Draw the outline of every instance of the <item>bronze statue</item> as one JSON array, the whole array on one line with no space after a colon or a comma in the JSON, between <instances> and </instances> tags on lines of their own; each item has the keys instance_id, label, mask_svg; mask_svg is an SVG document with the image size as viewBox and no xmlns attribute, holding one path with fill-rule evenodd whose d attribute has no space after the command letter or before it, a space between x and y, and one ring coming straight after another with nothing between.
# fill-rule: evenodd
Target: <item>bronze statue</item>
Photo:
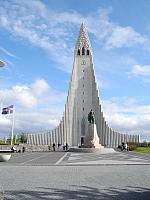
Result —
<instances>
[{"instance_id":1,"label":"bronze statue","mask_svg":"<svg viewBox=\"0 0 150 200\"><path fill-rule=\"evenodd\" d=\"M94 112L91 108L91 110L88 115L88 119L89 123L94 124L95 124L95 117Z\"/></svg>"}]
</instances>

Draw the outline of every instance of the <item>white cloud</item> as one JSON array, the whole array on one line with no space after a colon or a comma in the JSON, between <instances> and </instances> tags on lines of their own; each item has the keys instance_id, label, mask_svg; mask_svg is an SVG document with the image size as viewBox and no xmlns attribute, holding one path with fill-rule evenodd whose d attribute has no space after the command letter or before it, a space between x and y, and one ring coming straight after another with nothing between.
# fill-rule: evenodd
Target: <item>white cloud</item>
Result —
<instances>
[{"instance_id":1,"label":"white cloud","mask_svg":"<svg viewBox=\"0 0 150 200\"><path fill-rule=\"evenodd\" d=\"M142 44L146 43L147 39L146 38L135 31L134 31L132 27L122 27L114 24L114 26L112 30L112 34L109 37L106 42L106 47L109 48L114 48L127 47L134 46L136 44Z\"/></svg>"},{"instance_id":2,"label":"white cloud","mask_svg":"<svg viewBox=\"0 0 150 200\"><path fill-rule=\"evenodd\" d=\"M126 47L130 47L134 46L138 44L145 44L148 42L149 42L147 37L137 32L132 28L134 27L126 26L124 27L110 20L109 15L111 14L112 10L112 8L107 8L109 9L99 9L97 13L95 14L89 14L89 15L86 19L87 23L89 27L89 31L93 33L97 39L103 43L106 49L117 48Z\"/></svg>"},{"instance_id":3,"label":"white cloud","mask_svg":"<svg viewBox=\"0 0 150 200\"><path fill-rule=\"evenodd\" d=\"M138 103L135 99L131 99L126 97L120 97L116 98L105 101L102 102L102 108L107 121L110 126L111 127L117 131L123 132L122 131L130 133L135 133L143 135L143 134L147 135L147 137L150 141L150 128L149 130L150 124L150 105L143 105Z\"/></svg>"},{"instance_id":4,"label":"white cloud","mask_svg":"<svg viewBox=\"0 0 150 200\"><path fill-rule=\"evenodd\" d=\"M65 103L66 98L66 94L63 93L54 89L48 84L46 80L42 79L38 79L33 83L29 85L16 85L9 89L1 89L0 92L0 99L2 103L3 101L3 106L7 106L13 104L15 105L15 133L22 131L32 132L41 131L47 130L55 127L58 123L61 118L63 111ZM0 124L1 126L0 135L8 134L9 129L11 129L11 115L3 115L1 116L0 117Z\"/></svg>"},{"instance_id":5,"label":"white cloud","mask_svg":"<svg viewBox=\"0 0 150 200\"><path fill-rule=\"evenodd\" d=\"M0 126L10 126L11 124L11 120L6 118L5 117L1 115L0 118Z\"/></svg>"},{"instance_id":6,"label":"white cloud","mask_svg":"<svg viewBox=\"0 0 150 200\"><path fill-rule=\"evenodd\" d=\"M145 76L150 76L150 65L146 65L142 66L140 65L135 65L132 67L132 71L131 72L133 75L147 77Z\"/></svg>"},{"instance_id":7,"label":"white cloud","mask_svg":"<svg viewBox=\"0 0 150 200\"><path fill-rule=\"evenodd\" d=\"M44 100L46 102L43 104L47 105L47 103L51 103L55 102L58 103L65 100L65 94L61 92L55 90L48 84L46 80L42 79L39 79L30 85L16 85L9 89L6 89L0 90L0 99L6 103L4 104L13 104L11 103L17 104L25 108L33 108L42 103L43 103Z\"/></svg>"},{"instance_id":8,"label":"white cloud","mask_svg":"<svg viewBox=\"0 0 150 200\"><path fill-rule=\"evenodd\" d=\"M14 87L13 88L13 94L15 95L14 97L18 103L19 102L22 105L26 107L32 108L32 107L36 106L38 101L36 97L34 96L33 96L32 92L29 87L25 86L16 86Z\"/></svg>"},{"instance_id":9,"label":"white cloud","mask_svg":"<svg viewBox=\"0 0 150 200\"><path fill-rule=\"evenodd\" d=\"M33 96L32 92L28 86L21 86L15 85L17 86L14 86L10 89L8 89L0 90L0 97L2 100L6 105L8 104L12 104L12 103L21 105L22 106L29 108L33 107L37 105L37 100L35 96Z\"/></svg>"},{"instance_id":10,"label":"white cloud","mask_svg":"<svg viewBox=\"0 0 150 200\"><path fill-rule=\"evenodd\" d=\"M39 109L39 111L31 111L33 112L27 111L16 113L15 122L15 132L17 133L22 130L22 131L31 133L36 132L43 132L51 129L57 126L58 124L61 116L60 112L57 111L59 110L48 109L50 110L45 110Z\"/></svg>"},{"instance_id":11,"label":"white cloud","mask_svg":"<svg viewBox=\"0 0 150 200\"><path fill-rule=\"evenodd\" d=\"M149 78L145 78L143 79L145 83L150 83L150 79Z\"/></svg>"},{"instance_id":12,"label":"white cloud","mask_svg":"<svg viewBox=\"0 0 150 200\"><path fill-rule=\"evenodd\" d=\"M109 115L109 120L113 127L115 127L117 131L118 130L124 131L127 130L136 130L136 127L138 131L137 123L137 119L136 121L135 117L131 117L127 115L119 113L116 113L114 114L110 116Z\"/></svg>"},{"instance_id":13,"label":"white cloud","mask_svg":"<svg viewBox=\"0 0 150 200\"><path fill-rule=\"evenodd\" d=\"M1 51L5 54L9 56L14 58L18 58L18 57L6 49L2 47L0 47L0 51Z\"/></svg>"},{"instance_id":14,"label":"white cloud","mask_svg":"<svg viewBox=\"0 0 150 200\"><path fill-rule=\"evenodd\" d=\"M43 79L39 79L34 82L36 83L33 83L32 88L33 93L37 95L41 95L41 94L46 92L49 88L49 86L47 82Z\"/></svg>"},{"instance_id":15,"label":"white cloud","mask_svg":"<svg viewBox=\"0 0 150 200\"><path fill-rule=\"evenodd\" d=\"M74 33L81 23L81 22L85 21L88 26L89 32L93 33L96 39L102 43L107 49L114 48L128 47L133 46L137 44L143 44L147 43L147 38L134 30L131 26L123 27L115 23L110 20L109 16L112 11L112 8L104 9L100 9L94 13L90 13L86 16L72 10L67 12L58 12L48 9L44 3L40 1L30 0L32 1L14 1L10 4L6 1L2 1L0 8L0 26L6 29L15 37L26 40L31 44L39 47L45 50L49 53L51 57L54 61L60 63L56 66L65 71L71 71L71 58L73 53L74 43L72 43L74 37Z\"/></svg>"},{"instance_id":16,"label":"white cloud","mask_svg":"<svg viewBox=\"0 0 150 200\"><path fill-rule=\"evenodd\" d=\"M139 104L133 99L125 97L120 97L118 101L117 98L113 98L109 100L102 101L104 105L103 106L104 109L106 113L111 114L112 112L115 113L122 113L126 114L130 113L135 114L150 114L150 105L143 105Z\"/></svg>"}]
</instances>

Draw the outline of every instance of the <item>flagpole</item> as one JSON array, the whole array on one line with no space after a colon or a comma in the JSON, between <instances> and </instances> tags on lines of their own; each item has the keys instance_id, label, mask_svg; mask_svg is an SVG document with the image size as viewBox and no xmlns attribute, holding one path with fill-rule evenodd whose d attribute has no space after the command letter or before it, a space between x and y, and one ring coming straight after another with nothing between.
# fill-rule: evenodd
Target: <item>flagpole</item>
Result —
<instances>
[{"instance_id":1,"label":"flagpole","mask_svg":"<svg viewBox=\"0 0 150 200\"><path fill-rule=\"evenodd\" d=\"M14 118L15 108L13 106L13 113L12 120L12 124L11 137L11 147L13 144L13 139L14 131L13 133L14 129Z\"/></svg>"}]
</instances>

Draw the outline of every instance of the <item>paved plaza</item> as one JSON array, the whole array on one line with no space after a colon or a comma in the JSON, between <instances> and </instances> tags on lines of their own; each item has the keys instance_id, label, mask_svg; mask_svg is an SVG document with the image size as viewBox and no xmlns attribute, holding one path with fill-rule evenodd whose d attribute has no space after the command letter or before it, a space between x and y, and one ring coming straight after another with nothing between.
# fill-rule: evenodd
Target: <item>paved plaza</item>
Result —
<instances>
[{"instance_id":1,"label":"paved plaza","mask_svg":"<svg viewBox=\"0 0 150 200\"><path fill-rule=\"evenodd\" d=\"M1 193L4 192L3 196L7 199L11 200L36 199L48 199L73 200L77 199L82 200L97 200L102 199L106 200L110 199L127 200L127 199L146 200L150 199L150 155L133 153L134 152L118 152L106 154L92 153L83 153L61 152L27 152L23 153L16 153L12 154L12 158L7 162L0 162L0 187Z\"/></svg>"}]
</instances>

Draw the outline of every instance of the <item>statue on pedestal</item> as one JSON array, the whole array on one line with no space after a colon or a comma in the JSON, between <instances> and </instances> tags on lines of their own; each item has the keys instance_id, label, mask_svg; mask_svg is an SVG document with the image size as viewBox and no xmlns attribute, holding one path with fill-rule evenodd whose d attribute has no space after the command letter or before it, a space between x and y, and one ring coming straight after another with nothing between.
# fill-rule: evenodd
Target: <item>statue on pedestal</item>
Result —
<instances>
[{"instance_id":1,"label":"statue on pedestal","mask_svg":"<svg viewBox=\"0 0 150 200\"><path fill-rule=\"evenodd\" d=\"M99 144L99 138L97 132L96 124L95 122L95 118L94 111L91 109L88 115L88 123L89 121L87 132L85 136L85 142L84 144L85 148L102 148L101 144Z\"/></svg>"},{"instance_id":2,"label":"statue on pedestal","mask_svg":"<svg viewBox=\"0 0 150 200\"><path fill-rule=\"evenodd\" d=\"M95 117L94 112L91 108L91 110L88 115L88 120L90 124L95 124Z\"/></svg>"}]
</instances>

